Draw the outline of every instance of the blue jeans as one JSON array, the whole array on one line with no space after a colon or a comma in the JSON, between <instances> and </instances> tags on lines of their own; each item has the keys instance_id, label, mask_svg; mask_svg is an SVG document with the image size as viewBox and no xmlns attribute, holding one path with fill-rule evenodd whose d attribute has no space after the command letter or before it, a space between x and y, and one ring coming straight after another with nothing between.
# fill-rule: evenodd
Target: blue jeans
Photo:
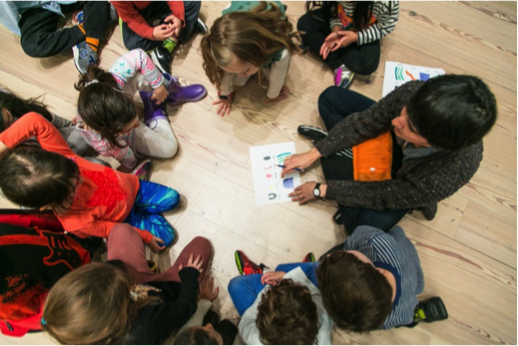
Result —
<instances>
[{"instance_id":1,"label":"blue jeans","mask_svg":"<svg viewBox=\"0 0 518 346\"><path fill-rule=\"evenodd\" d=\"M364 111L376 103L375 101L369 98L350 90L337 87L329 87L319 96L318 105L320 114L326 126L328 131L345 118L351 114ZM337 214L341 214L343 223L349 236L359 225L366 225L375 227L387 232L399 222L409 210L404 209L400 210L386 210L380 211L362 208L340 205ZM327 158L321 158L321 164L326 180L354 180L352 159L344 156L333 155ZM393 147L392 178L396 179L396 174L402 164L403 155L400 146L396 144ZM393 142L396 143L394 135Z\"/></svg>"},{"instance_id":2,"label":"blue jeans","mask_svg":"<svg viewBox=\"0 0 518 346\"><path fill-rule=\"evenodd\" d=\"M266 286L261 283L262 274L254 274L252 275L246 275L235 277L231 280L228 286L228 291L231 298L240 316L242 316L247 309L250 308L257 298L258 294Z\"/></svg>"},{"instance_id":3,"label":"blue jeans","mask_svg":"<svg viewBox=\"0 0 518 346\"><path fill-rule=\"evenodd\" d=\"M162 185L146 181L140 179L140 187L136 197L135 202L128 216L125 221L135 227L140 229L147 230L155 236L163 240L165 246L171 245L175 238L175 230L160 213L174 209L180 204L180 196L176 190Z\"/></svg>"},{"instance_id":4,"label":"blue jeans","mask_svg":"<svg viewBox=\"0 0 518 346\"><path fill-rule=\"evenodd\" d=\"M228 291L233 302L239 314L242 316L247 309L254 303L258 295L266 285L261 284L261 274L254 274L252 275L245 275L236 277L231 280L228 287ZM279 271L288 272L298 267L300 267L305 274L314 285L318 287L316 276L316 271L319 263L311 262L307 262L305 263L291 263L278 265L275 271Z\"/></svg>"}]
</instances>

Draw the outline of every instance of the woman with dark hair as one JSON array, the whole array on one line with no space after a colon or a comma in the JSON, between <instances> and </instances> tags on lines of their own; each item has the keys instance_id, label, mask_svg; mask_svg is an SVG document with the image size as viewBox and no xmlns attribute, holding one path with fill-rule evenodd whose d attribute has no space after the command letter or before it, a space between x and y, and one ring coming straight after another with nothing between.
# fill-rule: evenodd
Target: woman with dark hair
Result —
<instances>
[{"instance_id":1,"label":"woman with dark hair","mask_svg":"<svg viewBox=\"0 0 518 346\"><path fill-rule=\"evenodd\" d=\"M497 114L496 100L487 85L478 77L462 75L445 75L425 81L411 81L399 87L378 102L350 90L330 86L319 97L319 112L329 132L307 125L299 125L298 132L315 143L315 147L308 152L291 156L285 159L283 175L297 167L304 170L320 158L327 183L308 182L296 188L291 195L293 201L303 204L314 199L326 198L338 202L338 211L333 219L339 224L343 224L350 235L359 225L369 225L388 232L409 211L417 209L422 211L427 220L433 219L437 211L437 203L455 193L472 178L481 163L483 148L482 139L495 123Z\"/></svg>"},{"instance_id":2,"label":"woman with dark hair","mask_svg":"<svg viewBox=\"0 0 518 346\"><path fill-rule=\"evenodd\" d=\"M304 32L301 36L306 47L315 54L320 55L334 72L335 78L335 86L348 87L353 80L355 73L367 75L377 70L380 58L380 40L394 30L399 17L399 1L322 1L308 1L306 5L307 13L300 18L297 24L298 30Z\"/></svg>"}]
</instances>

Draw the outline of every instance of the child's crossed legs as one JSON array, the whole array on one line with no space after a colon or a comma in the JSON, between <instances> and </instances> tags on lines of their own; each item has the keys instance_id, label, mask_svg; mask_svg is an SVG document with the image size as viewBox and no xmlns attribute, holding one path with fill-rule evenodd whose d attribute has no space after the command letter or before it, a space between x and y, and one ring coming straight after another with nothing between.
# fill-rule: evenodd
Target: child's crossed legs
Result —
<instances>
[{"instance_id":1,"label":"child's crossed legs","mask_svg":"<svg viewBox=\"0 0 518 346\"><path fill-rule=\"evenodd\" d=\"M175 240L175 230L160 213L166 211L175 209L180 203L180 196L176 190L159 184L141 180L139 190L132 209L125 221L137 228L149 231L155 236L163 240L165 246L169 246Z\"/></svg>"}]
</instances>

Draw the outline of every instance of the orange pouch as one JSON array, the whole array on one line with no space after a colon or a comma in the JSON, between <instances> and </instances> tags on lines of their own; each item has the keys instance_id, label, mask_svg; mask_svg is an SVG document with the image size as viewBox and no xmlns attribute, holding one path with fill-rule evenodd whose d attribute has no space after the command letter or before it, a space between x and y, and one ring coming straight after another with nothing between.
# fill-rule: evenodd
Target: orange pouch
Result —
<instances>
[{"instance_id":1,"label":"orange pouch","mask_svg":"<svg viewBox=\"0 0 518 346\"><path fill-rule=\"evenodd\" d=\"M391 180L392 152L392 138L390 132L387 132L377 137L366 141L352 148L353 156L353 160L354 180L359 181L374 181Z\"/></svg>"}]
</instances>

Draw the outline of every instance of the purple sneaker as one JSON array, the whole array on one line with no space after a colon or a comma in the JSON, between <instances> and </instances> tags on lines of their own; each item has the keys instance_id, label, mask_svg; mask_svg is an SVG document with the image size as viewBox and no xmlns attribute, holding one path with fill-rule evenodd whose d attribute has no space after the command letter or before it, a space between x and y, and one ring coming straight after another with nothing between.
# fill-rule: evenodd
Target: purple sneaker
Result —
<instances>
[{"instance_id":1,"label":"purple sneaker","mask_svg":"<svg viewBox=\"0 0 518 346\"><path fill-rule=\"evenodd\" d=\"M188 86L180 86L176 77L170 75L165 73L164 78L170 82L166 87L169 93L167 100L170 106L174 106L186 102L193 102L197 101L201 99L207 94L207 90L204 86L200 84L196 84Z\"/></svg>"},{"instance_id":2,"label":"purple sneaker","mask_svg":"<svg viewBox=\"0 0 518 346\"><path fill-rule=\"evenodd\" d=\"M149 126L149 125L153 120L164 119L170 120L169 119L164 109L166 103L162 103L158 106L155 101L151 100L152 92L139 91L144 107L144 123Z\"/></svg>"}]
</instances>

